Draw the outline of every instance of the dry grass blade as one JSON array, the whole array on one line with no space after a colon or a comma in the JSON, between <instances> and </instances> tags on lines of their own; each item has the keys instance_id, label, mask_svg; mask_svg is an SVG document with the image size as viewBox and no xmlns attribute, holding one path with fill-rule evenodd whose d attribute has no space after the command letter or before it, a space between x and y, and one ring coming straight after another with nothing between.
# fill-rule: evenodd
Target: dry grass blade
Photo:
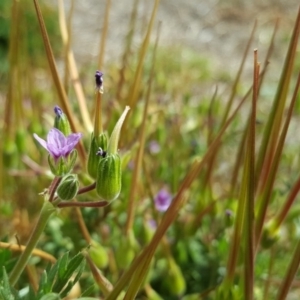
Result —
<instances>
[{"instance_id":1,"label":"dry grass blade","mask_svg":"<svg viewBox=\"0 0 300 300\"><path fill-rule=\"evenodd\" d=\"M49 39L46 28L40 8L37 0L34 0L35 7L41 31L48 60L53 80L59 97L60 103L64 112L67 116L70 123L71 128L73 132L78 132L78 126L75 121L74 116L69 105L68 98L64 89L61 81L59 77L55 62L54 56L52 51ZM79 142L78 147L79 156L81 160L83 167L85 164L85 160L86 154L82 142Z\"/></svg>"},{"instance_id":2,"label":"dry grass blade","mask_svg":"<svg viewBox=\"0 0 300 300\"><path fill-rule=\"evenodd\" d=\"M256 226L255 233L256 243L255 245L257 249L260 240L263 226L268 206L271 196L275 179L277 172L287 133L289 127L298 93L300 81L300 73L298 76L297 82L292 99L288 112L287 118L286 118L284 126L280 135L277 147L274 150L274 158L271 166L270 167L270 174L267 179L266 183L265 188L262 194L260 195L261 197L256 205L258 206L258 211L256 221ZM288 206L290 209L290 205L283 207L285 211Z\"/></svg>"},{"instance_id":3,"label":"dry grass blade","mask_svg":"<svg viewBox=\"0 0 300 300\"><path fill-rule=\"evenodd\" d=\"M143 114L142 122L140 130L139 139L139 145L136 157L136 162L132 178L129 196L129 200L127 212L127 219L125 227L125 231L127 236L133 225L134 217L134 210L135 198L138 186L138 181L140 177L142 167L142 163L144 152L146 136L146 124L151 93L152 87L152 83L154 78L155 72L155 68L156 54L159 38L160 27L159 25L155 46L153 52L152 66L151 69L148 86Z\"/></svg>"},{"instance_id":4,"label":"dry grass blade","mask_svg":"<svg viewBox=\"0 0 300 300\"><path fill-rule=\"evenodd\" d=\"M85 129L90 132L92 129L92 124L91 120L90 115L87 108L86 101L82 86L79 77L79 75L74 57L73 51L70 47L70 37L68 28L67 23L65 18L64 5L62 0L58 0L59 16L60 25L62 38L66 51L66 55L67 59L66 64L68 68L69 72L78 101L79 109L80 113L81 113Z\"/></svg>"},{"instance_id":5,"label":"dry grass blade","mask_svg":"<svg viewBox=\"0 0 300 300\"><path fill-rule=\"evenodd\" d=\"M106 2L104 18L103 23L103 27L101 35L100 49L99 53L98 64L98 69L101 70L102 70L103 66L105 50L105 47L107 38L108 26L109 20L109 16L111 4L111 0L107 0Z\"/></svg>"},{"instance_id":6,"label":"dry grass blade","mask_svg":"<svg viewBox=\"0 0 300 300\"><path fill-rule=\"evenodd\" d=\"M244 296L246 300L253 300L254 278L254 210L255 188L255 139L256 117L256 107L259 85L259 64L257 60L257 49L254 52L254 61L253 84L252 109L250 123L247 147L247 170L248 174L247 193L247 198L245 208L246 213L244 214L245 220L245 244L244 267Z\"/></svg>"},{"instance_id":7,"label":"dry grass blade","mask_svg":"<svg viewBox=\"0 0 300 300\"><path fill-rule=\"evenodd\" d=\"M264 188L270 169L274 155L274 150L276 146L278 139L278 133L280 129L283 114L287 95L290 81L291 80L293 65L294 65L298 41L300 30L300 9L299 7L298 15L296 20L295 25L285 60L280 79L276 93L272 109L267 122L264 133L262 142L260 148L258 158L256 165L256 184L258 189L262 191ZM259 181L259 187L257 184Z\"/></svg>"},{"instance_id":8,"label":"dry grass blade","mask_svg":"<svg viewBox=\"0 0 300 300\"><path fill-rule=\"evenodd\" d=\"M49 254L39 249L35 249L32 251L32 255L37 256L52 263L53 265L56 261L56 258ZM2 242L0 242L0 248L5 249L9 249L15 252L23 252L26 248L26 246L22 245L13 244Z\"/></svg>"}]
</instances>

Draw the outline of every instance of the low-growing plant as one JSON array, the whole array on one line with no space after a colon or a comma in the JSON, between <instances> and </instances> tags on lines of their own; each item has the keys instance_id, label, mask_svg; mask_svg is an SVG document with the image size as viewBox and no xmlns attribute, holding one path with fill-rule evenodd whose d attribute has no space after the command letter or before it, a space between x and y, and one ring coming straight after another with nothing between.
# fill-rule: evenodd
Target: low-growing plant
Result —
<instances>
[{"instance_id":1,"label":"low-growing plant","mask_svg":"<svg viewBox=\"0 0 300 300\"><path fill-rule=\"evenodd\" d=\"M59 0L59 20L63 42L65 71L63 77L59 74L39 1L33 0L50 71L44 80L45 90L35 87L38 81L22 76L17 41L10 38L8 84L6 101L3 111L2 142L0 146L0 234L2 238L0 244L0 299L127 299L226 299L286 299L293 286L300 262L299 225L299 207L295 202L299 190L298 151L294 132L289 136L297 117L294 108L299 97L300 74L297 48L300 30L300 9L297 17L271 107L262 116L260 108L264 100L263 87L268 85L267 73L278 29L277 23L263 64L259 63L259 50L253 50L253 72L252 85L248 87L242 82L242 74L257 27L256 22L243 55L240 67L229 92L220 93L217 87L212 95L198 81L211 85L209 62L188 51L183 61L172 58L179 50L169 53L173 63L168 64L166 50L159 50L159 28L155 43L150 43L159 1L155 0L137 60L132 54L132 38L135 30L138 1L134 1L128 33L120 67L112 66L112 75L105 69L104 56L111 0L107 0L98 62L93 73L85 72L91 88L83 86L70 44L71 27L64 14L63 1ZM21 1L13 1L12 16L25 9ZM17 30L21 23L13 22L10 30ZM50 75L56 95L48 85ZM94 93L94 102L86 101Z\"/></svg>"}]
</instances>

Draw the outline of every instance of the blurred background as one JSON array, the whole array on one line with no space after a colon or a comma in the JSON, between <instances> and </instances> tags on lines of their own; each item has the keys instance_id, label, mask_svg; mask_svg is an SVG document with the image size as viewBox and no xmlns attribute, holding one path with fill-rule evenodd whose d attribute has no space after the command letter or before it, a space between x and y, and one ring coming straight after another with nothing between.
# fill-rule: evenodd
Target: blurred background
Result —
<instances>
[{"instance_id":1,"label":"blurred background","mask_svg":"<svg viewBox=\"0 0 300 300\"><path fill-rule=\"evenodd\" d=\"M154 201L162 188L174 196L195 158L204 157L208 147L220 128L236 76L255 22L256 30L245 61L245 66L234 92L234 106L242 99L252 84L253 64L253 49L257 47L259 61L264 62L277 20L278 26L264 84L261 88L257 118L257 140L261 139L272 104L300 2L295 0L237 1L205 1L161 0L144 60L135 106L120 144L120 154L125 157L122 192L119 199L106 209L83 209L82 214L92 238L104 247L107 261L101 262L104 273L112 282L116 281L134 257L148 242L153 230L147 221L154 219L159 222L163 215L154 206ZM47 154L32 138L33 132L45 138L49 129L53 126L53 107L60 103L49 67L33 3L29 0L16 1L1 0L0 7L0 237L2 241L16 243L16 236L22 245L27 241L43 201L41 194L48 186L52 177L47 162ZM88 153L91 128L85 120L79 98L83 98L92 125L94 110L95 86L94 75L99 66L104 73L103 120L105 129L110 133L125 106L131 101L132 88L141 55L141 48L149 23L154 1L136 0L111 1L87 0L62 1L69 38L65 44L62 39L58 3L53 0L39 1L60 75L79 131L84 133L83 146ZM216 288L225 275L242 173L232 181L235 166L241 171L244 161L238 159L238 147L242 141L250 106L249 100L243 107L230 126L215 162L206 167L187 194L188 203L182 210L166 236L167 252L160 249L153 265L153 274L149 275L151 286L165 299L179 299L184 294L198 297L200 293ZM283 231L283 239L271 251L261 251L257 257L255 299L274 299L275 291L280 284L300 230L299 205L295 205ZM272 196L272 202L268 217L273 216L282 205L299 173L299 133L300 105L298 101L291 121L284 152ZM79 231L77 215L73 209L63 209L59 215L51 220L40 243L43 250L57 257L69 250L73 255L88 245ZM151 77L153 83L145 133L146 137L142 171L137 183L132 181L142 117L145 96ZM134 241L123 234L128 215L128 206L131 188L136 185L136 213L133 228ZM87 271L82 284L88 295L95 296L101 293ZM173 277L167 271L174 262L180 278L178 291L172 293ZM75 168L83 186L91 183L91 179L83 171L85 167L78 163ZM152 54L158 31L159 36L154 77L149 75L154 60ZM66 53L72 49L78 73L75 77ZM42 270L46 263L35 257L30 264ZM97 194L79 195L79 201L96 200ZM299 281L294 284L295 294L288 299L298 299ZM106 16L107 24L105 43L101 42ZM28 274L22 277L20 286L25 286L30 278ZM295 64L295 75L300 69L299 54ZM277 259L271 273L269 269L275 254ZM81 83L81 97L74 85ZM165 287L161 281L167 277L171 279ZM145 296L148 292L142 291L140 299L150 299ZM124 253L128 254L127 261L121 260ZM242 272L237 271L237 280ZM100 64L99 53L103 54ZM270 292L270 298L263 298Z\"/></svg>"}]
</instances>

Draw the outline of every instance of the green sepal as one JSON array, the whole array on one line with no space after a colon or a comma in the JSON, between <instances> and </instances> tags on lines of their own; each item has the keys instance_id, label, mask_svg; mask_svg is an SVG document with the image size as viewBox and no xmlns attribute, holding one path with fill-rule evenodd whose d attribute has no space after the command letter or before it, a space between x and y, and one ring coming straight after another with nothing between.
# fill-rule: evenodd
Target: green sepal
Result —
<instances>
[{"instance_id":1,"label":"green sepal","mask_svg":"<svg viewBox=\"0 0 300 300\"><path fill-rule=\"evenodd\" d=\"M67 200L65 201L71 200L77 195L79 187L79 182L77 176L78 175L72 174L68 174L70 175L66 175L62 180L57 189L57 193L58 197L62 200Z\"/></svg>"},{"instance_id":2,"label":"green sepal","mask_svg":"<svg viewBox=\"0 0 300 300\"><path fill-rule=\"evenodd\" d=\"M51 172L56 176L57 176L61 177L66 175L71 172L76 162L77 156L77 150L75 149L74 148L67 158L61 157L56 161L54 159L51 155L48 155L48 162Z\"/></svg>"},{"instance_id":3,"label":"green sepal","mask_svg":"<svg viewBox=\"0 0 300 300\"><path fill-rule=\"evenodd\" d=\"M99 196L104 200L108 201L112 201L116 199L119 195L121 190L121 179L122 175L121 168L121 160L119 154L109 154L99 162L97 173L96 186L96 190Z\"/></svg>"},{"instance_id":4,"label":"green sepal","mask_svg":"<svg viewBox=\"0 0 300 300\"><path fill-rule=\"evenodd\" d=\"M67 117L62 111L62 114L60 115L56 115L54 122L54 128L57 128L59 130L66 136L70 135L72 133L71 130L69 122Z\"/></svg>"},{"instance_id":5,"label":"green sepal","mask_svg":"<svg viewBox=\"0 0 300 300\"><path fill-rule=\"evenodd\" d=\"M107 150L108 139L106 134L105 133L101 133L98 137L94 137L94 135L92 132L91 141L87 164L87 169L89 174L92 178L96 179L98 166L99 162L104 158L100 155L95 154L99 151L99 147L100 148L105 151Z\"/></svg>"}]
</instances>

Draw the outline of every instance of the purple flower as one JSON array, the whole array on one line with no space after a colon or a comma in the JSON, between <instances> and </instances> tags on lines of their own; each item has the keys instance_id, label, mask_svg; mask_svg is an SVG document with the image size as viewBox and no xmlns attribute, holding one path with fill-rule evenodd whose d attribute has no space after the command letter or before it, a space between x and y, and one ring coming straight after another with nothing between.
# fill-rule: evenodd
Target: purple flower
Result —
<instances>
[{"instance_id":1,"label":"purple flower","mask_svg":"<svg viewBox=\"0 0 300 300\"><path fill-rule=\"evenodd\" d=\"M154 201L155 203L155 207L158 211L163 212L164 212L167 210L171 203L172 199L172 195L165 189L161 189L157 194L155 197Z\"/></svg>"},{"instance_id":2,"label":"purple flower","mask_svg":"<svg viewBox=\"0 0 300 300\"><path fill-rule=\"evenodd\" d=\"M75 147L79 141L82 135L81 133L76 133L70 134L66 138L62 132L55 128L54 128L49 131L47 138L47 142L35 134L33 135L36 140L45 148L54 159L56 162L60 157L64 158L68 156Z\"/></svg>"},{"instance_id":3,"label":"purple flower","mask_svg":"<svg viewBox=\"0 0 300 300\"><path fill-rule=\"evenodd\" d=\"M156 154L160 152L161 148L158 142L154 140L150 141L149 145L149 149L151 154Z\"/></svg>"}]
</instances>

